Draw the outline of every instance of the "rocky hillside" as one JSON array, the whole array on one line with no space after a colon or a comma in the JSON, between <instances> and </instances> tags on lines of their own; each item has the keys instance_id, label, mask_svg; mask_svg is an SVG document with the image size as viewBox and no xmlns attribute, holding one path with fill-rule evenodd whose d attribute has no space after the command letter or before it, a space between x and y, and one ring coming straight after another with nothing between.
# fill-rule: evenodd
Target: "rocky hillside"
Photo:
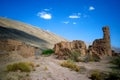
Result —
<instances>
[{"instance_id":1,"label":"rocky hillside","mask_svg":"<svg viewBox=\"0 0 120 80\"><path fill-rule=\"evenodd\" d=\"M23 42L32 46L39 47L40 49L51 48L52 48L54 44L59 42L62 41L67 41L67 40L59 36L47 31L41 29L34 26L30 25L17 21L5 18L0 17L0 39L11 39L18 40L22 42Z\"/></svg>"}]
</instances>

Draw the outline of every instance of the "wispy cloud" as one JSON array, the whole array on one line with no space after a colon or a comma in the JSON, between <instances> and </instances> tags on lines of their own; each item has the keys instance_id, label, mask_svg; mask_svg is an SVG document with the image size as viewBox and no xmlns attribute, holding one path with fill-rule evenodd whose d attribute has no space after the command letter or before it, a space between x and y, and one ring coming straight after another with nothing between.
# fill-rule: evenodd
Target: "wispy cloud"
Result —
<instances>
[{"instance_id":1,"label":"wispy cloud","mask_svg":"<svg viewBox=\"0 0 120 80\"><path fill-rule=\"evenodd\" d=\"M91 11L96 9L92 6L90 6L89 9Z\"/></svg>"},{"instance_id":2,"label":"wispy cloud","mask_svg":"<svg viewBox=\"0 0 120 80\"><path fill-rule=\"evenodd\" d=\"M69 23L69 21L65 21L62 23L67 24Z\"/></svg>"},{"instance_id":3,"label":"wispy cloud","mask_svg":"<svg viewBox=\"0 0 120 80\"><path fill-rule=\"evenodd\" d=\"M80 18L81 13L74 13L74 14L69 16L69 18L75 19Z\"/></svg>"},{"instance_id":4,"label":"wispy cloud","mask_svg":"<svg viewBox=\"0 0 120 80\"><path fill-rule=\"evenodd\" d=\"M46 19L50 20L48 19L52 19L52 14L48 13L44 11L40 12L38 12L37 16L41 17L40 18Z\"/></svg>"},{"instance_id":5,"label":"wispy cloud","mask_svg":"<svg viewBox=\"0 0 120 80\"><path fill-rule=\"evenodd\" d=\"M73 24L78 24L75 22L73 22Z\"/></svg>"},{"instance_id":6,"label":"wispy cloud","mask_svg":"<svg viewBox=\"0 0 120 80\"><path fill-rule=\"evenodd\" d=\"M44 11L49 11L53 8L45 8Z\"/></svg>"},{"instance_id":7,"label":"wispy cloud","mask_svg":"<svg viewBox=\"0 0 120 80\"><path fill-rule=\"evenodd\" d=\"M73 15L69 16L69 18L79 18L81 17L76 15Z\"/></svg>"}]
</instances>

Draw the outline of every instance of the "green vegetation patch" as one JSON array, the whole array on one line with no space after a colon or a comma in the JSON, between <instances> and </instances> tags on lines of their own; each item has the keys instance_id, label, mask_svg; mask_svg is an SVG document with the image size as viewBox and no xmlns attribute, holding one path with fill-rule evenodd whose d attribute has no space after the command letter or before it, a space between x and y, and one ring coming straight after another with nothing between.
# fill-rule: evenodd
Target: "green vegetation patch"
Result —
<instances>
[{"instance_id":1,"label":"green vegetation patch","mask_svg":"<svg viewBox=\"0 0 120 80\"><path fill-rule=\"evenodd\" d=\"M70 59L76 62L82 61L81 60L80 58L81 54L82 53L76 52L72 52L70 55Z\"/></svg>"},{"instance_id":2,"label":"green vegetation patch","mask_svg":"<svg viewBox=\"0 0 120 80\"><path fill-rule=\"evenodd\" d=\"M115 65L120 69L120 57L118 55L117 57L113 57L112 61L109 62Z\"/></svg>"},{"instance_id":3,"label":"green vegetation patch","mask_svg":"<svg viewBox=\"0 0 120 80\"><path fill-rule=\"evenodd\" d=\"M42 54L45 55L50 55L55 52L53 51L55 50L50 49L46 49L48 50L43 50Z\"/></svg>"},{"instance_id":4,"label":"green vegetation patch","mask_svg":"<svg viewBox=\"0 0 120 80\"><path fill-rule=\"evenodd\" d=\"M94 70L91 72L91 76L89 78L92 80L120 80L120 72L118 71L104 72L103 70L103 72L99 70Z\"/></svg>"},{"instance_id":5,"label":"green vegetation patch","mask_svg":"<svg viewBox=\"0 0 120 80\"><path fill-rule=\"evenodd\" d=\"M91 72L91 76L89 78L92 80L105 80L105 78L106 74L105 74L99 70L92 70Z\"/></svg>"},{"instance_id":6,"label":"green vegetation patch","mask_svg":"<svg viewBox=\"0 0 120 80\"><path fill-rule=\"evenodd\" d=\"M100 60L97 56L91 55L88 53L82 61L85 62L99 62Z\"/></svg>"},{"instance_id":7,"label":"green vegetation patch","mask_svg":"<svg viewBox=\"0 0 120 80\"><path fill-rule=\"evenodd\" d=\"M120 72L118 71L111 71L113 72L109 72L109 74L106 80L120 80Z\"/></svg>"}]
</instances>

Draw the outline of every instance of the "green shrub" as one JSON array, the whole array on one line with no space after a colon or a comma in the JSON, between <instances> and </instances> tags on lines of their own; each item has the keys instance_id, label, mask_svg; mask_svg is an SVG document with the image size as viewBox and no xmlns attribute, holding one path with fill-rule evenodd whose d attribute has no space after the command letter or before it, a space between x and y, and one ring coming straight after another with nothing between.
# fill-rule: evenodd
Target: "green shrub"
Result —
<instances>
[{"instance_id":1,"label":"green shrub","mask_svg":"<svg viewBox=\"0 0 120 80\"><path fill-rule=\"evenodd\" d=\"M43 50L42 54L46 55L50 55L55 52L53 51L55 50L50 49L46 50Z\"/></svg>"},{"instance_id":2,"label":"green shrub","mask_svg":"<svg viewBox=\"0 0 120 80\"><path fill-rule=\"evenodd\" d=\"M117 65L117 66L120 70L120 57L113 57L113 60L109 63L115 64L113 65Z\"/></svg>"},{"instance_id":3,"label":"green shrub","mask_svg":"<svg viewBox=\"0 0 120 80\"><path fill-rule=\"evenodd\" d=\"M106 74L98 70L94 70L92 71L91 72L91 76L89 78L92 80L105 80L106 76Z\"/></svg>"},{"instance_id":4,"label":"green shrub","mask_svg":"<svg viewBox=\"0 0 120 80\"><path fill-rule=\"evenodd\" d=\"M99 62L101 60L96 56L92 55L88 54L89 55L86 55L83 61L84 62Z\"/></svg>"},{"instance_id":5,"label":"green shrub","mask_svg":"<svg viewBox=\"0 0 120 80\"><path fill-rule=\"evenodd\" d=\"M80 53L76 52L72 52L70 56L70 59L76 62L82 61L80 59Z\"/></svg>"},{"instance_id":6,"label":"green shrub","mask_svg":"<svg viewBox=\"0 0 120 80\"><path fill-rule=\"evenodd\" d=\"M70 69L75 71L78 72L80 71L80 67L75 64L72 60L68 60L63 62L62 61L61 66L65 67L70 68Z\"/></svg>"},{"instance_id":7,"label":"green shrub","mask_svg":"<svg viewBox=\"0 0 120 80\"><path fill-rule=\"evenodd\" d=\"M98 71L96 70L91 73L91 77L89 77L93 80L101 80L101 73Z\"/></svg>"},{"instance_id":8,"label":"green shrub","mask_svg":"<svg viewBox=\"0 0 120 80\"><path fill-rule=\"evenodd\" d=\"M34 66L33 67L33 63L29 62L18 62L20 63L16 63L7 65L7 71L18 71L19 70L23 72L30 72Z\"/></svg>"},{"instance_id":9,"label":"green shrub","mask_svg":"<svg viewBox=\"0 0 120 80\"><path fill-rule=\"evenodd\" d=\"M120 72L118 71L111 71L113 72L109 72L109 74L107 78L105 79L108 80L120 80Z\"/></svg>"},{"instance_id":10,"label":"green shrub","mask_svg":"<svg viewBox=\"0 0 120 80\"><path fill-rule=\"evenodd\" d=\"M118 71L104 72L105 71L102 72L98 70L94 70L91 72L91 76L89 78L92 80L120 80L120 72Z\"/></svg>"}]
</instances>

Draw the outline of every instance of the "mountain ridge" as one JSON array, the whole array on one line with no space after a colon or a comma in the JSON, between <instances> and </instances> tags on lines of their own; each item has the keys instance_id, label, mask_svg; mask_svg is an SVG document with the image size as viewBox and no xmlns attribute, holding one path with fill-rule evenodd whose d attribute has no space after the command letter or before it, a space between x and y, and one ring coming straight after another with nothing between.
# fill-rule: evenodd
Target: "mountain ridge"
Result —
<instances>
[{"instance_id":1,"label":"mountain ridge","mask_svg":"<svg viewBox=\"0 0 120 80\"><path fill-rule=\"evenodd\" d=\"M1 27L0 32L2 33L0 33L2 36L4 32L4 35L10 35L5 37L7 37L7 38L11 37L15 39L15 38L18 40L20 40L16 38L22 38L21 39L21 41L36 47L38 47L42 48L43 45L43 48L51 48L53 47L55 43L57 43L61 41L67 41L67 40L51 32L46 31L37 27L27 24L25 24L25 23L13 20L1 17L0 18L0 29ZM1 35L0 37L2 38ZM38 41L33 41L36 40ZM39 39L41 40L38 40Z\"/></svg>"}]
</instances>

